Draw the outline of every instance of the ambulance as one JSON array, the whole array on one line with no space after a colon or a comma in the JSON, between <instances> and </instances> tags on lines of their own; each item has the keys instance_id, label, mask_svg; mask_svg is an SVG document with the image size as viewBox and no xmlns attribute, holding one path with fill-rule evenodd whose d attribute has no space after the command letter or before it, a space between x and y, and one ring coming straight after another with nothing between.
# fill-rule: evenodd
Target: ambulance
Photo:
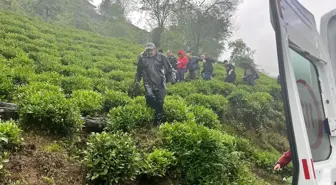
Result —
<instances>
[{"instance_id":1,"label":"ambulance","mask_svg":"<svg viewBox=\"0 0 336 185\"><path fill-rule=\"evenodd\" d=\"M285 109L285 114L289 141L292 154L294 167L293 172L293 185L336 185L336 80L336 10L330 12L322 17L319 33L314 16L301 4L296 0L270 0L270 13L272 25L275 31L279 70Z\"/></svg>"}]
</instances>

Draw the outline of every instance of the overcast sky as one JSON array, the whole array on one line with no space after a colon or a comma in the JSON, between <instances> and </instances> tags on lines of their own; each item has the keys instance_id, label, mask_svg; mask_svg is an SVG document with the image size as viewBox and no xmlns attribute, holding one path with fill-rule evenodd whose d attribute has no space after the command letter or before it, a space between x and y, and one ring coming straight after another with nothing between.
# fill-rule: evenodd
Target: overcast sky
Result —
<instances>
[{"instance_id":1,"label":"overcast sky","mask_svg":"<svg viewBox=\"0 0 336 185\"><path fill-rule=\"evenodd\" d=\"M235 16L235 30L234 35L232 39L236 39L241 38L253 49L257 50L255 57L255 62L259 65L269 73L273 76L278 75L277 58L274 32L270 22L269 5L269 0L244 0L244 3L241 4L238 9ZM299 0L305 7L315 15L316 22L319 28L320 22L320 18L326 13L336 8L336 0ZM139 15L132 15L131 18L133 23L140 27L144 28L144 23L139 20ZM97 5L102 0L94 0ZM228 56L230 54L224 54L224 57Z\"/></svg>"}]
</instances>

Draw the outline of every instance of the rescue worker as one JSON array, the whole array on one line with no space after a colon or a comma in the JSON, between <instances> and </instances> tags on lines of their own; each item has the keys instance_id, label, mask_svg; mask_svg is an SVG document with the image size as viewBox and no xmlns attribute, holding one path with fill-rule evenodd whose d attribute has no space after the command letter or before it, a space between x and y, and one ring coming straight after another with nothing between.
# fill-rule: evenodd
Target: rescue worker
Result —
<instances>
[{"instance_id":1,"label":"rescue worker","mask_svg":"<svg viewBox=\"0 0 336 185\"><path fill-rule=\"evenodd\" d=\"M168 60L173 68L176 70L177 70L177 59L175 58L170 50L167 51L167 56Z\"/></svg>"},{"instance_id":2,"label":"rescue worker","mask_svg":"<svg viewBox=\"0 0 336 185\"><path fill-rule=\"evenodd\" d=\"M277 171L286 166L292 161L291 151L289 149L288 151L284 153L282 157L277 161L274 167L274 170Z\"/></svg>"},{"instance_id":3,"label":"rescue worker","mask_svg":"<svg viewBox=\"0 0 336 185\"><path fill-rule=\"evenodd\" d=\"M253 65L252 63L248 63L246 67L245 68L244 75L243 79L245 83L251 86L255 86L255 80L259 78L258 72L257 71Z\"/></svg>"},{"instance_id":4,"label":"rescue worker","mask_svg":"<svg viewBox=\"0 0 336 185\"><path fill-rule=\"evenodd\" d=\"M188 53L187 56L189 60L187 68L189 72L189 76L191 80L194 80L199 78L200 70L200 66L199 62L203 60L202 59L194 56L193 57L191 53Z\"/></svg>"},{"instance_id":5,"label":"rescue worker","mask_svg":"<svg viewBox=\"0 0 336 185\"><path fill-rule=\"evenodd\" d=\"M138 61L137 70L135 80L136 86L138 87L141 80L143 77L145 91L146 95L145 96L147 105L155 110L155 115L154 124L160 125L162 120L164 111L163 108L165 95L166 81L166 74L173 75L173 70L167 58L162 54L157 52L155 45L152 43L148 43L146 46L145 51L140 57ZM174 76L169 80L174 83Z\"/></svg>"},{"instance_id":6,"label":"rescue worker","mask_svg":"<svg viewBox=\"0 0 336 185\"><path fill-rule=\"evenodd\" d=\"M227 76L224 81L230 83L234 83L236 79L236 76L235 67L226 60L224 60L224 64L226 69L227 75Z\"/></svg>"},{"instance_id":7,"label":"rescue worker","mask_svg":"<svg viewBox=\"0 0 336 185\"><path fill-rule=\"evenodd\" d=\"M202 54L201 57L203 64L203 69L201 73L203 74L203 78L206 80L210 80L212 78L214 70L213 64L215 61L215 60L209 57L208 57L204 54Z\"/></svg>"},{"instance_id":8,"label":"rescue worker","mask_svg":"<svg viewBox=\"0 0 336 185\"><path fill-rule=\"evenodd\" d=\"M185 77L185 74L187 70L188 60L188 59L185 55L185 54L184 50L180 50L178 54L177 64L178 74L178 78L177 78L179 82L184 81Z\"/></svg>"}]
</instances>

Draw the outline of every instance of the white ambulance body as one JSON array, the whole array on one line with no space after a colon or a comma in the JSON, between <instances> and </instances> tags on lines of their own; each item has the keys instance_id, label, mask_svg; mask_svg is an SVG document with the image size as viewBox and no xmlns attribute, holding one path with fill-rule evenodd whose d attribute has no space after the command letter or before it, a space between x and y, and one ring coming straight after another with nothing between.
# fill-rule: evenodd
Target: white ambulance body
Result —
<instances>
[{"instance_id":1,"label":"white ambulance body","mask_svg":"<svg viewBox=\"0 0 336 185\"><path fill-rule=\"evenodd\" d=\"M277 47L278 53L278 61L282 87L286 119L294 166L293 179L293 185L336 185L336 80L336 10L324 15L321 21L321 34L318 32L314 16L296 0L270 0L270 8L272 24L276 34Z\"/></svg>"}]
</instances>

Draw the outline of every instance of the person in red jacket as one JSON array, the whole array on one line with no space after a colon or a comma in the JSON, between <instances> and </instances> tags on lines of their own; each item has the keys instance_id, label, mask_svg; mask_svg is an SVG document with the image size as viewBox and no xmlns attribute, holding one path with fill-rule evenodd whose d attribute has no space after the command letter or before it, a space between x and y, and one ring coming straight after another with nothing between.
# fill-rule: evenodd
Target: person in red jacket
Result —
<instances>
[{"instance_id":1,"label":"person in red jacket","mask_svg":"<svg viewBox=\"0 0 336 185\"><path fill-rule=\"evenodd\" d=\"M185 74L187 71L188 58L185 55L185 54L184 50L180 50L178 54L177 66L178 72L178 76L177 74L178 78L177 76L178 81L184 81L185 77Z\"/></svg>"},{"instance_id":2,"label":"person in red jacket","mask_svg":"<svg viewBox=\"0 0 336 185\"><path fill-rule=\"evenodd\" d=\"M289 150L282 155L284 156L281 156L281 157L276 163L274 167L274 171L275 170L277 171L286 166L292 161L292 158L291 151Z\"/></svg>"}]
</instances>

